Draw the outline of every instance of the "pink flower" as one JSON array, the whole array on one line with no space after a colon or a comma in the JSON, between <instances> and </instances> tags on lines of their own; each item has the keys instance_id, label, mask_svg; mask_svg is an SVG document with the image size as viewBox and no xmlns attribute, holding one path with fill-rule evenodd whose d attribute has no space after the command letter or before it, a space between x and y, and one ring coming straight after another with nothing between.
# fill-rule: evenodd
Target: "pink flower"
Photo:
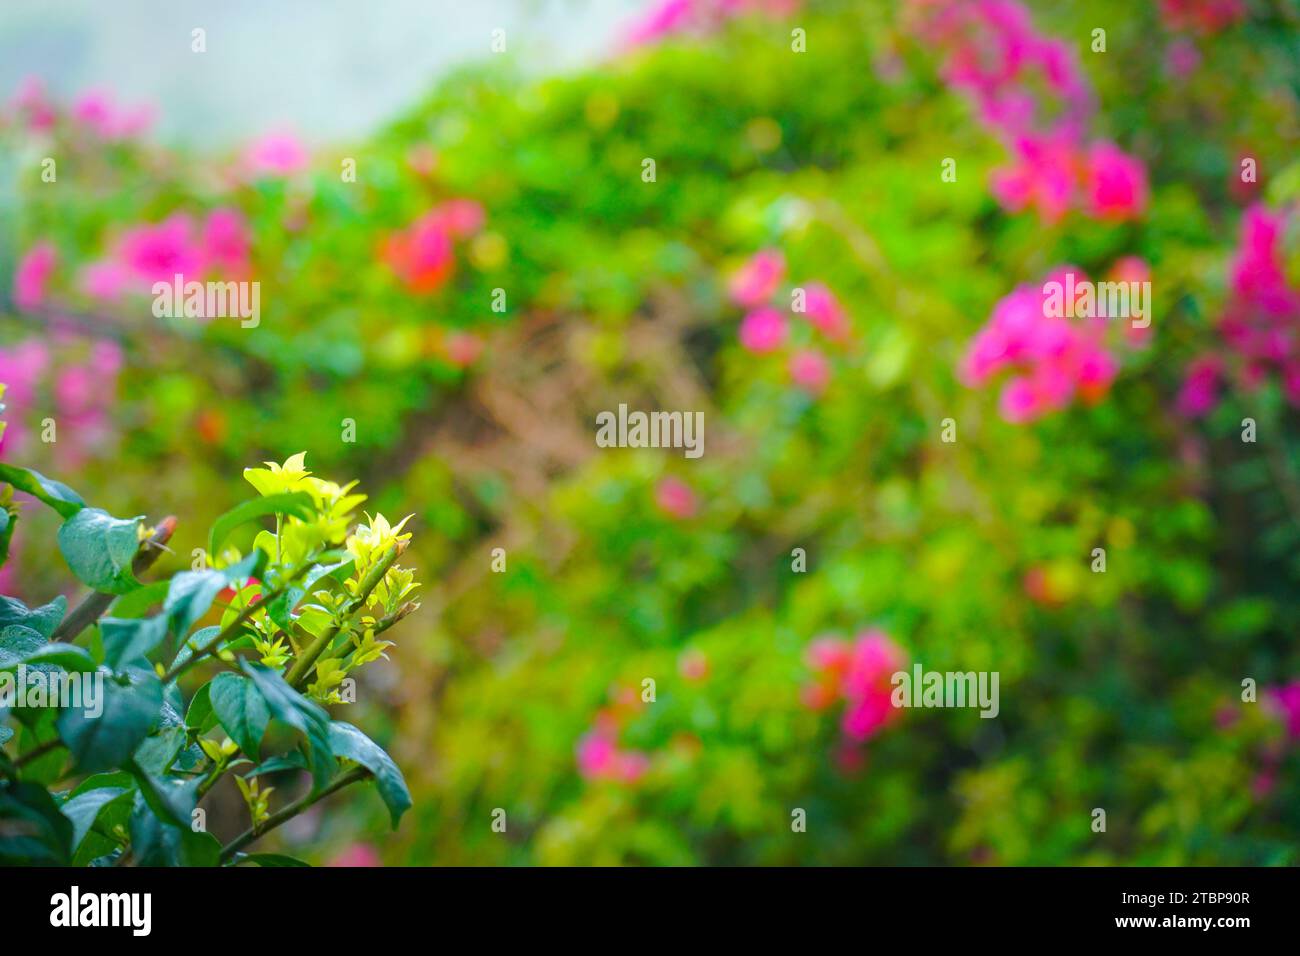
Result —
<instances>
[{"instance_id":1,"label":"pink flower","mask_svg":"<svg viewBox=\"0 0 1300 956\"><path fill-rule=\"evenodd\" d=\"M93 298L109 301L118 300L130 283L131 277L127 268L114 260L101 260L96 262L92 262L83 267L79 275L79 286L84 293Z\"/></svg>"},{"instance_id":2,"label":"pink flower","mask_svg":"<svg viewBox=\"0 0 1300 956\"><path fill-rule=\"evenodd\" d=\"M202 239L203 254L212 263L232 275L241 275L247 272L249 265L250 240L248 227L242 214L237 210L229 208L218 208L210 212L203 226Z\"/></svg>"},{"instance_id":3,"label":"pink flower","mask_svg":"<svg viewBox=\"0 0 1300 956\"><path fill-rule=\"evenodd\" d=\"M132 227L120 235L114 256L137 277L148 283L159 281L171 282L177 274L189 279L196 279L204 270L206 259L203 250L194 240L192 223L187 216L177 214L158 224Z\"/></svg>"},{"instance_id":4,"label":"pink flower","mask_svg":"<svg viewBox=\"0 0 1300 956\"><path fill-rule=\"evenodd\" d=\"M485 218L483 207L478 202L467 199L454 199L446 202L436 209L434 215L435 219L451 237L461 239L472 235L481 229Z\"/></svg>"},{"instance_id":5,"label":"pink flower","mask_svg":"<svg viewBox=\"0 0 1300 956\"><path fill-rule=\"evenodd\" d=\"M847 340L850 334L850 328L846 313L830 290L820 283L809 283L805 288L805 314L810 323L829 339L839 342Z\"/></svg>"},{"instance_id":6,"label":"pink flower","mask_svg":"<svg viewBox=\"0 0 1300 956\"><path fill-rule=\"evenodd\" d=\"M598 721L596 728L590 731L579 740L576 750L576 760L579 773L588 780L604 780L631 784L640 779L649 768L649 755L639 751L621 749L615 739L615 729L607 725L601 725Z\"/></svg>"},{"instance_id":7,"label":"pink flower","mask_svg":"<svg viewBox=\"0 0 1300 956\"><path fill-rule=\"evenodd\" d=\"M756 253L732 278L729 289L733 301L746 308L752 308L768 300L779 286L785 275L785 258L778 249L764 249Z\"/></svg>"},{"instance_id":8,"label":"pink flower","mask_svg":"<svg viewBox=\"0 0 1300 956\"><path fill-rule=\"evenodd\" d=\"M693 649L683 652L680 656L678 662L679 672L685 680L692 682L704 681L709 675L710 669L708 657L701 651Z\"/></svg>"},{"instance_id":9,"label":"pink flower","mask_svg":"<svg viewBox=\"0 0 1300 956\"><path fill-rule=\"evenodd\" d=\"M84 93L73 103L71 111L74 119L93 130L102 140L115 141L131 138L144 133L152 123L154 114L151 107L142 106L129 110L119 110L106 92L96 90Z\"/></svg>"},{"instance_id":10,"label":"pink flower","mask_svg":"<svg viewBox=\"0 0 1300 956\"><path fill-rule=\"evenodd\" d=\"M1113 144L1102 142L1093 145L1088 152L1087 186L1086 190L1088 214L1096 218L1111 221L1120 221L1137 217L1145 210L1148 198L1145 168L1141 162L1125 153Z\"/></svg>"},{"instance_id":11,"label":"pink flower","mask_svg":"<svg viewBox=\"0 0 1300 956\"><path fill-rule=\"evenodd\" d=\"M289 176L306 168L309 162L309 155L305 147L297 137L287 132L274 132L265 135L248 145L244 155L244 166L254 175Z\"/></svg>"},{"instance_id":12,"label":"pink flower","mask_svg":"<svg viewBox=\"0 0 1300 956\"><path fill-rule=\"evenodd\" d=\"M742 321L739 331L739 340L743 347L752 352L761 354L773 351L783 344L787 335L787 325L785 317L776 309L769 307L763 307L750 312Z\"/></svg>"},{"instance_id":13,"label":"pink flower","mask_svg":"<svg viewBox=\"0 0 1300 956\"><path fill-rule=\"evenodd\" d=\"M1201 60L1200 54L1194 43L1184 39L1178 39L1166 47L1164 64L1166 72L1171 76L1177 79L1186 79L1199 67Z\"/></svg>"},{"instance_id":14,"label":"pink flower","mask_svg":"<svg viewBox=\"0 0 1300 956\"><path fill-rule=\"evenodd\" d=\"M698 510L698 502L695 494L691 487L679 479L669 476L660 480L656 487L655 494L656 504L661 511L670 517L680 520L684 520L694 517Z\"/></svg>"},{"instance_id":15,"label":"pink flower","mask_svg":"<svg viewBox=\"0 0 1300 956\"><path fill-rule=\"evenodd\" d=\"M483 351L483 342L478 336L464 332L454 332L447 337L446 344L446 354L449 362L461 369L474 363Z\"/></svg>"},{"instance_id":16,"label":"pink flower","mask_svg":"<svg viewBox=\"0 0 1300 956\"><path fill-rule=\"evenodd\" d=\"M1073 204L1079 172L1079 160L1074 145L1061 139L1024 136L1016 142L1014 165L993 170L990 177L990 190L999 203L1012 213L1032 207L1044 222L1053 223L1060 220Z\"/></svg>"},{"instance_id":17,"label":"pink flower","mask_svg":"<svg viewBox=\"0 0 1300 956\"><path fill-rule=\"evenodd\" d=\"M900 648L880 630L863 631L852 643L834 638L820 637L808 648L807 659L814 673L814 682L803 689L803 700L810 708L820 710L840 699L846 703L840 726L850 741L861 742L874 735L899 715L892 703L893 675L906 664L906 657Z\"/></svg>"},{"instance_id":18,"label":"pink flower","mask_svg":"<svg viewBox=\"0 0 1300 956\"><path fill-rule=\"evenodd\" d=\"M830 380L831 372L829 361L820 352L810 349L796 351L789 360L789 370L792 380L803 390L813 395L819 395L824 391Z\"/></svg>"},{"instance_id":19,"label":"pink flower","mask_svg":"<svg viewBox=\"0 0 1300 956\"><path fill-rule=\"evenodd\" d=\"M47 99L42 81L37 76L27 76L20 84L11 104L21 115L25 116L28 131L39 132L52 128L58 118L53 106Z\"/></svg>"},{"instance_id":20,"label":"pink flower","mask_svg":"<svg viewBox=\"0 0 1300 956\"><path fill-rule=\"evenodd\" d=\"M455 265L452 243L442 216L435 210L418 219L405 229L392 234L384 242L381 248L381 257L403 282L409 291L419 294L433 293L450 279Z\"/></svg>"},{"instance_id":21,"label":"pink flower","mask_svg":"<svg viewBox=\"0 0 1300 956\"><path fill-rule=\"evenodd\" d=\"M46 299L48 282L57 265L57 253L52 243L40 242L34 246L20 259L15 272L13 297L16 306L21 310L33 309L41 305Z\"/></svg>"},{"instance_id":22,"label":"pink flower","mask_svg":"<svg viewBox=\"0 0 1300 956\"><path fill-rule=\"evenodd\" d=\"M355 843L350 845L332 859L327 865L331 867L370 868L382 866L381 858L373 846L363 843Z\"/></svg>"}]
</instances>

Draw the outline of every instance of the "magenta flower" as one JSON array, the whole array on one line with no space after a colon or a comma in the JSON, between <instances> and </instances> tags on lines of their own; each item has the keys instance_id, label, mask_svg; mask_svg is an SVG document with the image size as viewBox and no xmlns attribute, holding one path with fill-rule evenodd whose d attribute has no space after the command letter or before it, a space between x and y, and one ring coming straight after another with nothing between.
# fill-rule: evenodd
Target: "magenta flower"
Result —
<instances>
[{"instance_id":1,"label":"magenta flower","mask_svg":"<svg viewBox=\"0 0 1300 956\"><path fill-rule=\"evenodd\" d=\"M37 76L27 76L20 84L18 89L10 104L18 113L26 119L26 126L29 131L40 132L52 128L56 122L57 116L55 109L46 97L43 82Z\"/></svg>"},{"instance_id":2,"label":"magenta flower","mask_svg":"<svg viewBox=\"0 0 1300 956\"><path fill-rule=\"evenodd\" d=\"M1300 740L1300 679L1289 684L1271 690L1266 694L1267 698L1275 708L1282 716L1287 735L1290 740Z\"/></svg>"},{"instance_id":3,"label":"magenta flower","mask_svg":"<svg viewBox=\"0 0 1300 956\"><path fill-rule=\"evenodd\" d=\"M739 328L739 340L743 347L752 352L761 354L776 350L785 342L788 332L786 318L776 309L769 307L762 307L746 315Z\"/></svg>"},{"instance_id":4,"label":"magenta flower","mask_svg":"<svg viewBox=\"0 0 1300 956\"><path fill-rule=\"evenodd\" d=\"M733 301L746 308L751 308L766 302L778 288L785 275L785 258L778 249L764 249L756 253L732 278L729 289Z\"/></svg>"},{"instance_id":5,"label":"magenta flower","mask_svg":"<svg viewBox=\"0 0 1300 956\"><path fill-rule=\"evenodd\" d=\"M40 242L31 248L19 261L15 272L13 297L15 305L20 309L33 309L41 305L46 299L48 282L56 267L58 259L56 250L52 243Z\"/></svg>"},{"instance_id":6,"label":"magenta flower","mask_svg":"<svg viewBox=\"0 0 1300 956\"><path fill-rule=\"evenodd\" d=\"M1188 417L1200 417L1209 413L1218 403L1223 370L1222 361L1215 355L1206 355L1192 361L1186 369L1183 383L1177 399L1177 407L1180 413Z\"/></svg>"},{"instance_id":7,"label":"magenta flower","mask_svg":"<svg viewBox=\"0 0 1300 956\"><path fill-rule=\"evenodd\" d=\"M438 224L453 238L462 239L472 235L482 228L485 218L483 206L474 200L461 198L447 201L435 210L433 215Z\"/></svg>"},{"instance_id":8,"label":"magenta flower","mask_svg":"<svg viewBox=\"0 0 1300 956\"><path fill-rule=\"evenodd\" d=\"M204 251L193 238L193 225L188 216L177 214L158 224L132 227L120 235L115 251L115 258L123 264L138 278L150 283L161 281L171 282L176 274L195 279L204 271L206 260Z\"/></svg>"},{"instance_id":9,"label":"magenta flower","mask_svg":"<svg viewBox=\"0 0 1300 956\"><path fill-rule=\"evenodd\" d=\"M1088 214L1101 220L1120 221L1135 218L1145 210L1148 198L1146 174L1142 163L1110 143L1102 142L1093 145L1088 152L1086 193Z\"/></svg>"},{"instance_id":10,"label":"magenta flower","mask_svg":"<svg viewBox=\"0 0 1300 956\"><path fill-rule=\"evenodd\" d=\"M127 110L118 108L106 92L96 90L84 93L72 104L71 112L74 119L89 128L105 141L116 141L130 138L143 134L153 122L154 112L151 107L142 106Z\"/></svg>"}]
</instances>

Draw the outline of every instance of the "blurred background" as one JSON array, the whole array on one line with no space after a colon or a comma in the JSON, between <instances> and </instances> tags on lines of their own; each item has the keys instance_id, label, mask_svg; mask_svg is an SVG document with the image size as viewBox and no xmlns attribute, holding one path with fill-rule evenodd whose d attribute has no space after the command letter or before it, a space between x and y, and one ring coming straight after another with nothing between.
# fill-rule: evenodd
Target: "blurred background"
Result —
<instances>
[{"instance_id":1,"label":"blurred background","mask_svg":"<svg viewBox=\"0 0 1300 956\"><path fill-rule=\"evenodd\" d=\"M251 495L241 469L303 451L316 475L360 485L390 518L411 513L423 605L336 716L365 728L402 766L416 801L395 834L373 793L341 793L268 840L316 864L487 864L1294 864L1300 823L1300 547L1300 286L1292 210L1297 197L1297 5L1289 0L1097 0L1085 4L980 0L670 0L614 2L96 4L59 1L0 9L0 380L8 385L3 457L62 479L112 514L180 517L165 570L187 567L214 517ZM1064 268L1082 278L1151 282L1152 324L1045 318L1035 289ZM261 323L154 317L149 287L181 270L261 285ZM706 452L596 447L596 415L628 407L704 413ZM998 672L1000 712L890 707L890 674L918 663L928 671ZM53 517L28 508L0 577L0 592L43 602L76 589L52 548ZM211 830L243 829L240 795L223 783L208 796Z\"/></svg>"}]
</instances>

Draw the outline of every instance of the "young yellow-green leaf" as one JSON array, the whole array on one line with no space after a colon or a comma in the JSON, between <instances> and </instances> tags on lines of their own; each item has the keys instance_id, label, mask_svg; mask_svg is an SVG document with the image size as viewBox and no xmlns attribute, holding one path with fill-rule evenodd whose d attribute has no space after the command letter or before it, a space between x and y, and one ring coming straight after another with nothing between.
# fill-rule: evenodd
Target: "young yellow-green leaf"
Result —
<instances>
[{"instance_id":1,"label":"young yellow-green leaf","mask_svg":"<svg viewBox=\"0 0 1300 956\"><path fill-rule=\"evenodd\" d=\"M209 538L208 554L214 556L220 554L220 548L233 530L243 524L256 518L279 513L309 520L315 516L314 500L308 493L300 491L274 493L244 502L219 517L212 527Z\"/></svg>"}]
</instances>

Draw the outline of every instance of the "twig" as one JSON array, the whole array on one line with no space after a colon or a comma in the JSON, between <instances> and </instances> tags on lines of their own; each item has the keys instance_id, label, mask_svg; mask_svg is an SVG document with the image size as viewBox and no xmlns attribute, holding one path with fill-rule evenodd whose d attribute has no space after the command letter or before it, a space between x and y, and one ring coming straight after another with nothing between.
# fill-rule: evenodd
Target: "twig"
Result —
<instances>
[{"instance_id":1,"label":"twig","mask_svg":"<svg viewBox=\"0 0 1300 956\"><path fill-rule=\"evenodd\" d=\"M340 617L345 622L365 604L374 588L381 582L387 571L405 549L406 542L400 541L389 547L382 557L367 573L358 586L358 593L345 604ZM325 631L300 653L285 677L286 683L299 690L320 656L338 635L342 625L335 625Z\"/></svg>"},{"instance_id":2,"label":"twig","mask_svg":"<svg viewBox=\"0 0 1300 956\"><path fill-rule=\"evenodd\" d=\"M100 592L92 592L68 614L51 635L51 641L70 641L92 624L105 612L117 595ZM167 516L157 525L152 536L142 542L132 564L132 571L137 577L149 568L158 558L173 533L178 520L173 516Z\"/></svg>"},{"instance_id":3,"label":"twig","mask_svg":"<svg viewBox=\"0 0 1300 956\"><path fill-rule=\"evenodd\" d=\"M245 846L286 822L327 796L343 788L368 777L370 773L365 767L355 767L318 792L310 793L267 818L262 824L251 828L242 833L223 848L220 855L221 862L225 863Z\"/></svg>"}]
</instances>

